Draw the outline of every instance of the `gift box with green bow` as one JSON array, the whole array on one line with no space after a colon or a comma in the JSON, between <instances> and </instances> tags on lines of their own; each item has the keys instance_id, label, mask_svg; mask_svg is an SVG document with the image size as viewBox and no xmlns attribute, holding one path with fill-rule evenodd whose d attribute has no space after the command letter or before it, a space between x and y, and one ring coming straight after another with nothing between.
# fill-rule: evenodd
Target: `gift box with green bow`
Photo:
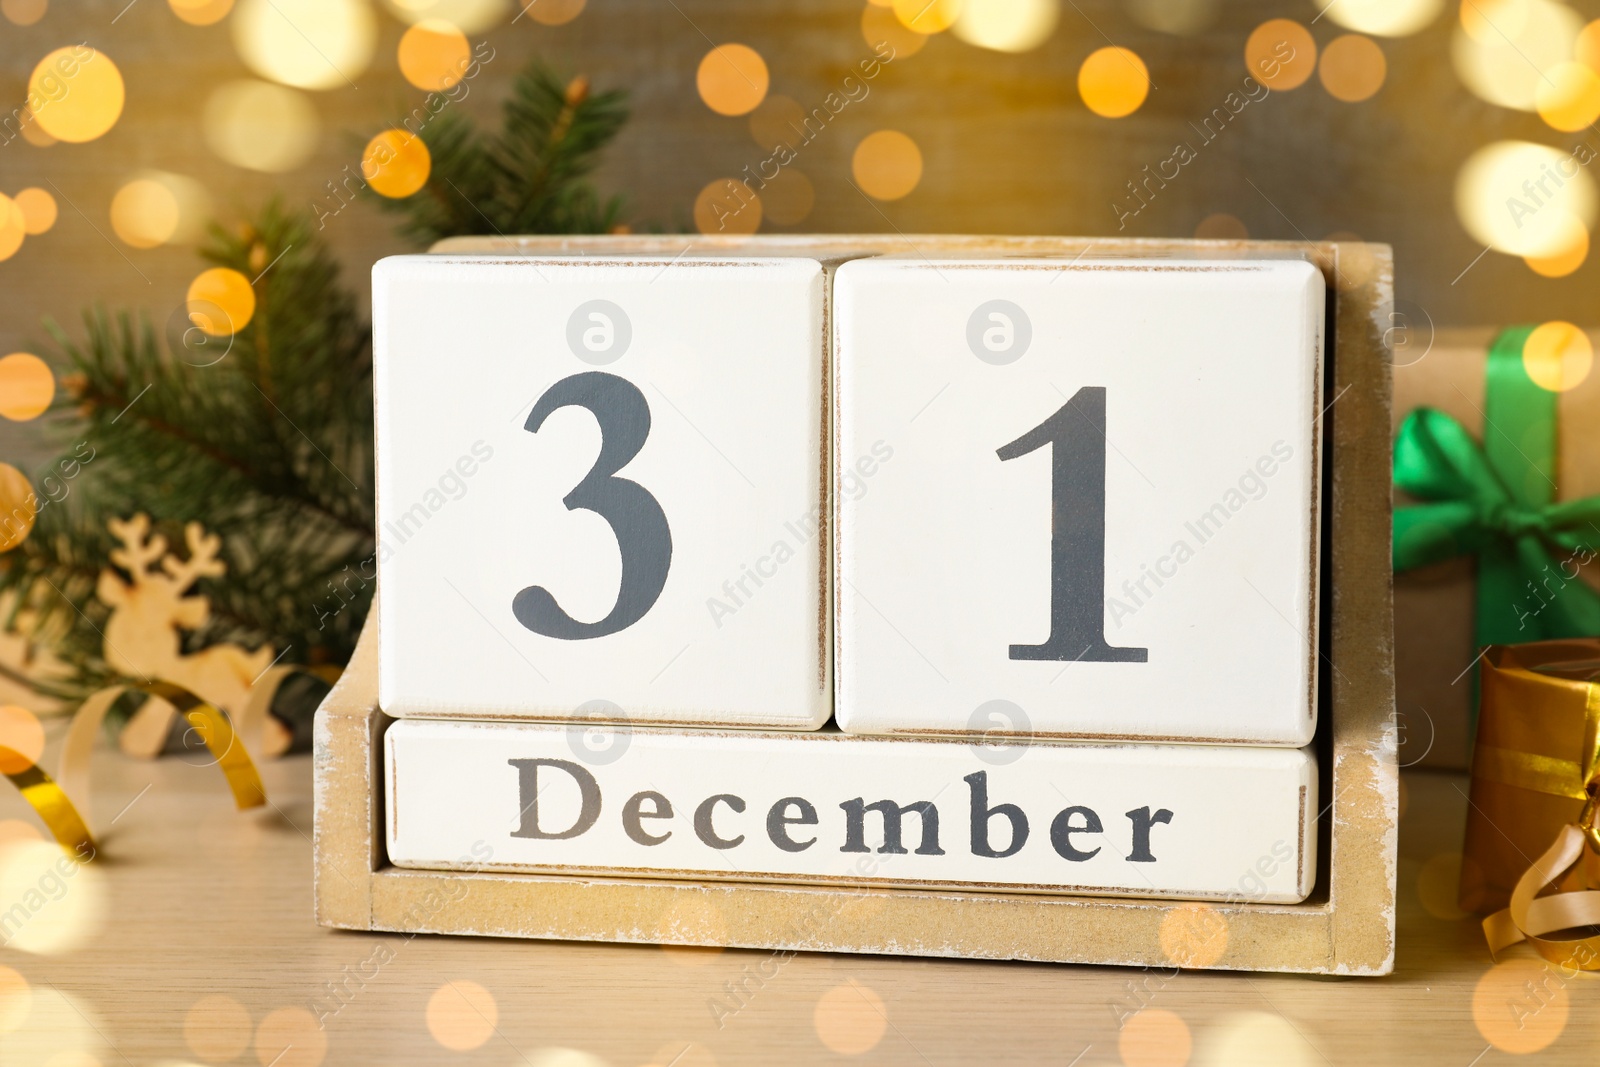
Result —
<instances>
[{"instance_id":1,"label":"gift box with green bow","mask_svg":"<svg viewBox=\"0 0 1600 1067\"><path fill-rule=\"evenodd\" d=\"M1414 407L1395 430L1394 483L1413 502L1395 509L1393 561L1397 577L1398 702L1412 761L1431 746L1429 763L1464 767L1476 697L1474 662L1486 646L1600 635L1600 597L1582 571L1600 555L1600 495L1562 500L1561 473L1573 465L1560 454L1576 431L1600 434L1600 397L1591 386L1568 394L1544 389L1529 376L1522 353L1533 327L1522 326L1499 332L1481 362L1447 343L1416 366L1396 369L1397 388L1409 374L1413 393L1436 394L1441 403ZM1483 376L1481 405L1455 380L1468 369ZM1411 663L1427 663L1433 676L1426 688L1407 676L1407 644ZM1482 433L1475 436L1446 406L1481 419ZM1455 615L1471 611L1470 640L1462 640ZM1469 605L1450 587L1476 580ZM1456 567L1437 567L1451 560L1471 560L1475 575ZM1574 412L1574 400L1590 410Z\"/></svg>"}]
</instances>

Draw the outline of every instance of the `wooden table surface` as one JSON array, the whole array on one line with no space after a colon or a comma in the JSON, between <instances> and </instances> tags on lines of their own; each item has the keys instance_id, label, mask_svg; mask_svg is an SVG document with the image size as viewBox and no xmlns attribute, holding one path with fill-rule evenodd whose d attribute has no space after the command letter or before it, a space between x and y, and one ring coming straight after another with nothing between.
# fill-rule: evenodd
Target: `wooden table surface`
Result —
<instances>
[{"instance_id":1,"label":"wooden table surface","mask_svg":"<svg viewBox=\"0 0 1600 1067\"><path fill-rule=\"evenodd\" d=\"M826 955L775 956L770 953L334 932L313 925L311 891L311 763L302 755L264 766L271 807L236 813L218 771L173 757L145 764L108 751L97 754L95 811L101 824L114 817L95 864L54 882L0 866L0 901L41 901L0 950L0 1067L233 1063L275 1066L471 1063L552 1067L840 1062L935 1065L984 1063L1173 1065L1492 1064L1515 1059L1592 1064L1600 1048L1600 977L1564 977L1518 948L1493 972L1475 920L1453 911L1453 883L1466 803L1462 776L1408 771L1402 796L1398 968L1389 979L1343 979ZM33 821L19 797L0 797L0 820ZM0 836L27 835L20 822L0 821ZM1532 1058L1504 1051L1545 1044Z\"/></svg>"}]
</instances>

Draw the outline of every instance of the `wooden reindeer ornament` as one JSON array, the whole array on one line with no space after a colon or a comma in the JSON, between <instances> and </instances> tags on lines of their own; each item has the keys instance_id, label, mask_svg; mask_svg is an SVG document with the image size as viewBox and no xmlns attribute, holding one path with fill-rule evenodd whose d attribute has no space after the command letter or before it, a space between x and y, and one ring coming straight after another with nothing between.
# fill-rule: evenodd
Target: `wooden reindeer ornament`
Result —
<instances>
[{"instance_id":1,"label":"wooden reindeer ornament","mask_svg":"<svg viewBox=\"0 0 1600 1067\"><path fill-rule=\"evenodd\" d=\"M227 642L186 654L182 650L181 630L194 630L204 625L210 612L206 596L186 593L200 577L218 577L226 573L226 564L218 558L220 538L193 521L184 528L189 558L180 561L160 533L150 537L150 519L140 513L128 521L112 519L108 527L124 547L110 551L111 561L129 575L126 581L110 568L100 572L96 595L114 610L105 628L104 654L109 665L126 676L175 683L237 719L245 713L253 684L271 665L272 651L267 646L251 652ZM126 725L119 741L125 753L149 758L164 748L175 711L166 701L151 697ZM288 731L269 717L261 744L274 755L288 747Z\"/></svg>"}]
</instances>

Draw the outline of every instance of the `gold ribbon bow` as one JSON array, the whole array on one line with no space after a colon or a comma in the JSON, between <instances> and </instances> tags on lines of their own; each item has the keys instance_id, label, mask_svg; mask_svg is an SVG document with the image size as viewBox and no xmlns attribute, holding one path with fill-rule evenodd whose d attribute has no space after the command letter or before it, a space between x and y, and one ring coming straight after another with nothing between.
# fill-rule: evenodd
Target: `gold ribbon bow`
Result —
<instances>
[{"instance_id":1,"label":"gold ribbon bow","mask_svg":"<svg viewBox=\"0 0 1600 1067\"><path fill-rule=\"evenodd\" d=\"M1600 830L1597 826L1597 814L1600 810L1600 779L1590 783L1589 797L1577 823L1563 827L1553 844L1522 875L1513 892L1510 906L1484 919L1483 929L1492 955L1525 940L1545 959L1567 970L1600 971L1600 933L1579 933L1584 928L1600 927L1600 891L1590 887L1600 884ZM1564 883L1574 887L1542 897L1540 892ZM1549 936L1568 931L1568 936Z\"/></svg>"}]
</instances>

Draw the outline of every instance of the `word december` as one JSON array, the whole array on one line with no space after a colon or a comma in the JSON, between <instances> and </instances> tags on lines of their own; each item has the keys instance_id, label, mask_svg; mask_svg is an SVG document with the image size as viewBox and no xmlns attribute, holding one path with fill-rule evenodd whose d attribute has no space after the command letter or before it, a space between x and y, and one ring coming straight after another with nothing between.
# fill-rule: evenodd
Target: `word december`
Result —
<instances>
[{"instance_id":1,"label":"word december","mask_svg":"<svg viewBox=\"0 0 1600 1067\"><path fill-rule=\"evenodd\" d=\"M520 822L512 837L542 840L563 840L579 837L595 826L603 810L601 785L590 771L575 762L552 758L508 759L518 773ZM845 814L845 836L838 852L867 853L866 813L876 813L882 841L877 853L905 855L906 816L918 816L919 842L913 854L928 856L946 855L941 842L940 810L930 799L901 804L887 799L870 802L859 796L838 804ZM1015 803L989 803L988 771L977 771L962 778L969 788L969 821L967 843L973 856L1001 859L1019 853L1031 836L1029 817ZM694 808L693 833L707 847L721 851L737 848L746 841L747 820L738 819L749 807L743 796L721 792L705 798ZM787 796L773 802L760 822L773 846L787 853L801 853L820 843L817 836L803 837L806 828L820 825L817 807L805 797ZM623 832L635 843L646 848L667 842L674 831L659 828L662 821L676 817L671 800L656 790L634 792L620 808ZM1086 862L1101 853L1103 845L1083 849L1074 838L1104 834L1104 825L1098 813L1085 805L1069 805L1053 816L1049 828L1050 844L1058 855L1071 862ZM569 775L580 791L580 811L570 826L558 828L542 827L539 816L540 768ZM1127 862L1157 862L1151 847L1153 826L1172 823L1174 813L1165 807L1152 812L1148 805L1123 813L1130 823L1131 846L1125 858ZM1009 833L993 834L996 819L1008 824ZM1006 843L996 846L997 835Z\"/></svg>"}]
</instances>

